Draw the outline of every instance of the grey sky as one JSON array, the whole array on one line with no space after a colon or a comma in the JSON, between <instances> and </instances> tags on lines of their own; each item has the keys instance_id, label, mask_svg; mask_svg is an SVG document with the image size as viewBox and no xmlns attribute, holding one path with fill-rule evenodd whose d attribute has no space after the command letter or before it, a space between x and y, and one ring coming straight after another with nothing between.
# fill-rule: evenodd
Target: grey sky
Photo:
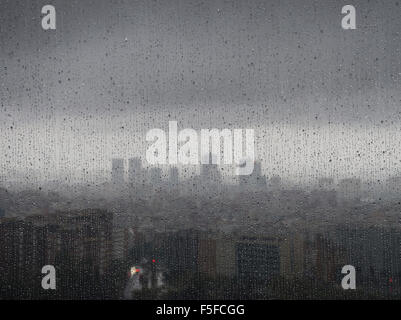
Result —
<instances>
[{"instance_id":1,"label":"grey sky","mask_svg":"<svg viewBox=\"0 0 401 320\"><path fill-rule=\"evenodd\" d=\"M326 175L372 175L391 174L398 171L400 139L396 133L400 122L401 34L401 9L399 1L272 1L127 1L7 1L1 0L0 61L1 139L3 165L0 174L7 174L12 169L49 170L49 175L63 170L109 168L109 157L143 154L145 130L155 127L167 127L168 120L179 120L181 127L206 128L255 128L259 136L257 149L267 173L273 172L294 177ZM49 3L55 5L57 13L57 31L42 31L40 8ZM341 6L352 3L357 9L357 30L341 30ZM329 152L335 152L327 168L321 163L331 157Z\"/></svg>"}]
</instances>

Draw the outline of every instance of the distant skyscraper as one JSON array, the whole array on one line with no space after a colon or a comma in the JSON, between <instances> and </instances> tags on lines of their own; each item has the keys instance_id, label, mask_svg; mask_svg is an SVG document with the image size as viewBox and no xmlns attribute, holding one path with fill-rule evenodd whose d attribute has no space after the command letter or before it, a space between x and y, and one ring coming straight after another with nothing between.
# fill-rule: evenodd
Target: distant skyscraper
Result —
<instances>
[{"instance_id":1,"label":"distant skyscraper","mask_svg":"<svg viewBox=\"0 0 401 320\"><path fill-rule=\"evenodd\" d=\"M258 190L265 190L267 187L266 177L262 175L261 166L261 165L260 161L256 161L254 164L254 168L253 172L249 175L243 175L239 176L239 183L242 190L243 191L248 191L257 189Z\"/></svg>"},{"instance_id":2,"label":"distant skyscraper","mask_svg":"<svg viewBox=\"0 0 401 320\"><path fill-rule=\"evenodd\" d=\"M154 167L150 169L150 182L153 188L156 188L161 186L162 180L162 171L160 168Z\"/></svg>"},{"instance_id":3,"label":"distant skyscraper","mask_svg":"<svg viewBox=\"0 0 401 320\"><path fill-rule=\"evenodd\" d=\"M318 188L321 189L326 190L330 190L334 189L334 180L333 178L323 177L318 179Z\"/></svg>"},{"instance_id":4,"label":"distant skyscraper","mask_svg":"<svg viewBox=\"0 0 401 320\"><path fill-rule=\"evenodd\" d=\"M144 172L142 167L142 163L140 158L132 158L128 160L128 180L130 184L137 185L143 185L144 181Z\"/></svg>"},{"instance_id":5,"label":"distant skyscraper","mask_svg":"<svg viewBox=\"0 0 401 320\"><path fill-rule=\"evenodd\" d=\"M208 161L203 161L208 163L203 164L202 163L200 172L201 178L201 180L203 184L209 184L213 183L217 184L221 184L221 176L220 171L217 164L213 164L213 160L216 160L216 155L209 153L208 155L204 155L204 157L208 157Z\"/></svg>"},{"instance_id":6,"label":"distant skyscraper","mask_svg":"<svg viewBox=\"0 0 401 320\"><path fill-rule=\"evenodd\" d=\"M169 170L169 188L172 189L176 189L178 186L179 181L179 177L178 168L176 167L171 167Z\"/></svg>"},{"instance_id":7,"label":"distant skyscraper","mask_svg":"<svg viewBox=\"0 0 401 320\"><path fill-rule=\"evenodd\" d=\"M112 159L112 182L116 184L122 184L124 181L124 159Z\"/></svg>"},{"instance_id":8,"label":"distant skyscraper","mask_svg":"<svg viewBox=\"0 0 401 320\"><path fill-rule=\"evenodd\" d=\"M356 178L348 178L340 181L339 186L338 194L343 200L356 201L360 200L361 198L361 180Z\"/></svg>"},{"instance_id":9,"label":"distant skyscraper","mask_svg":"<svg viewBox=\"0 0 401 320\"><path fill-rule=\"evenodd\" d=\"M255 172L255 174L256 186L258 190L263 190L265 191L267 187L267 180L265 175L262 175L261 170L261 164L258 160L258 162L255 162L255 169L257 169Z\"/></svg>"},{"instance_id":10,"label":"distant skyscraper","mask_svg":"<svg viewBox=\"0 0 401 320\"><path fill-rule=\"evenodd\" d=\"M394 198L396 199L400 197L401 195L401 177L399 176L395 176L390 178L386 181L386 190L385 188L387 198Z\"/></svg>"},{"instance_id":11,"label":"distant skyscraper","mask_svg":"<svg viewBox=\"0 0 401 320\"><path fill-rule=\"evenodd\" d=\"M277 175L274 175L270 180L270 186L273 191L276 191L281 189L282 187L281 177Z\"/></svg>"},{"instance_id":12,"label":"distant skyscraper","mask_svg":"<svg viewBox=\"0 0 401 320\"><path fill-rule=\"evenodd\" d=\"M252 175L257 176L255 177L260 176L261 176L261 163L260 161L256 161L254 164L254 169L252 173Z\"/></svg>"}]
</instances>

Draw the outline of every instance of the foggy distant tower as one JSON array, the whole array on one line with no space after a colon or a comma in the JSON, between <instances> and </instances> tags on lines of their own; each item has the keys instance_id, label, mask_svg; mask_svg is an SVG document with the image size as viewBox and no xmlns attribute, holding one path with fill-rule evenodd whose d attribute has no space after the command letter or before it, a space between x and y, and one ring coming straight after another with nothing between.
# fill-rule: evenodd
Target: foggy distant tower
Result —
<instances>
[{"instance_id":1,"label":"foggy distant tower","mask_svg":"<svg viewBox=\"0 0 401 320\"><path fill-rule=\"evenodd\" d=\"M206 155L203 156L208 158L209 161L205 164L201 164L200 176L201 174L201 180L203 184L208 184L212 183L221 184L221 176L220 171L218 167L218 165L213 163L216 159L216 155L210 153Z\"/></svg>"},{"instance_id":2,"label":"foggy distant tower","mask_svg":"<svg viewBox=\"0 0 401 320\"><path fill-rule=\"evenodd\" d=\"M246 191L245 189L249 187L249 176L243 175L239 175L241 176L238 176L239 181L239 185L242 191Z\"/></svg>"},{"instance_id":3,"label":"foggy distant tower","mask_svg":"<svg viewBox=\"0 0 401 320\"><path fill-rule=\"evenodd\" d=\"M399 176L395 176L388 179L387 179L385 187L386 196L390 198L392 198L396 199L401 197L401 177Z\"/></svg>"},{"instance_id":4,"label":"foggy distant tower","mask_svg":"<svg viewBox=\"0 0 401 320\"><path fill-rule=\"evenodd\" d=\"M254 165L254 169L252 174L257 177L260 176L261 176L261 162L259 161L255 161Z\"/></svg>"},{"instance_id":5,"label":"foggy distant tower","mask_svg":"<svg viewBox=\"0 0 401 320\"><path fill-rule=\"evenodd\" d=\"M277 175L273 176L272 177L270 180L270 185L271 189L276 191L281 189L281 183L282 185L281 178L281 177Z\"/></svg>"},{"instance_id":6,"label":"foggy distant tower","mask_svg":"<svg viewBox=\"0 0 401 320\"><path fill-rule=\"evenodd\" d=\"M265 190L267 187L267 183L266 178L263 174L262 176L261 163L260 161L256 161L254 165L254 171L252 174L255 178L255 182L257 189L261 190Z\"/></svg>"},{"instance_id":7,"label":"foggy distant tower","mask_svg":"<svg viewBox=\"0 0 401 320\"><path fill-rule=\"evenodd\" d=\"M112 159L112 182L116 184L122 184L124 181L124 159L119 159L115 158L117 159Z\"/></svg>"},{"instance_id":8,"label":"foggy distant tower","mask_svg":"<svg viewBox=\"0 0 401 320\"><path fill-rule=\"evenodd\" d=\"M162 180L162 172L161 168L154 167L150 169L150 183L154 188L159 187L160 187Z\"/></svg>"},{"instance_id":9,"label":"foggy distant tower","mask_svg":"<svg viewBox=\"0 0 401 320\"><path fill-rule=\"evenodd\" d=\"M330 190L334 189L334 180L333 178L323 177L318 179L318 188L321 189L326 190Z\"/></svg>"},{"instance_id":10,"label":"foggy distant tower","mask_svg":"<svg viewBox=\"0 0 401 320\"><path fill-rule=\"evenodd\" d=\"M128 160L128 180L130 184L135 185L142 185L144 181L142 180L144 179L143 172L142 163L141 159L136 157L137 158L132 158Z\"/></svg>"},{"instance_id":11,"label":"foggy distant tower","mask_svg":"<svg viewBox=\"0 0 401 320\"><path fill-rule=\"evenodd\" d=\"M361 180L357 178L348 178L340 181L338 189L338 193L340 197L344 200L349 201L359 201L361 198Z\"/></svg>"},{"instance_id":12,"label":"foggy distant tower","mask_svg":"<svg viewBox=\"0 0 401 320\"><path fill-rule=\"evenodd\" d=\"M266 181L266 177L262 175L261 166L261 162L257 160L254 164L254 168L253 172L249 175L240 175L239 178L239 184L242 191L249 191L252 189L256 189L261 190L266 189L267 185Z\"/></svg>"},{"instance_id":13,"label":"foggy distant tower","mask_svg":"<svg viewBox=\"0 0 401 320\"><path fill-rule=\"evenodd\" d=\"M178 186L179 181L179 177L178 168L176 167L171 167L169 170L169 188L172 189L176 189Z\"/></svg>"}]
</instances>

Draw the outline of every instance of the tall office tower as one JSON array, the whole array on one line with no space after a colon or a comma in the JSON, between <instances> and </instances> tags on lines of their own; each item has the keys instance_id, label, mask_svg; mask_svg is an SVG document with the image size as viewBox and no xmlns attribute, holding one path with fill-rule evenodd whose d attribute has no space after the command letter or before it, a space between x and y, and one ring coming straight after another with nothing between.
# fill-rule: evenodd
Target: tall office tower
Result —
<instances>
[{"instance_id":1,"label":"tall office tower","mask_svg":"<svg viewBox=\"0 0 401 320\"><path fill-rule=\"evenodd\" d=\"M169 189L173 190L177 188L178 188L179 178L178 168L176 167L171 167L169 170Z\"/></svg>"},{"instance_id":2,"label":"tall office tower","mask_svg":"<svg viewBox=\"0 0 401 320\"><path fill-rule=\"evenodd\" d=\"M157 188L161 186L162 180L162 172L161 168L154 167L150 169L150 184L151 184L153 188Z\"/></svg>"},{"instance_id":3,"label":"tall office tower","mask_svg":"<svg viewBox=\"0 0 401 320\"><path fill-rule=\"evenodd\" d=\"M261 170L261 165L260 161L256 161L255 163L254 161L254 167L253 172L249 175L240 175L239 178L239 184L242 191L259 190L265 190L267 186L266 177L262 175Z\"/></svg>"},{"instance_id":4,"label":"tall office tower","mask_svg":"<svg viewBox=\"0 0 401 320\"><path fill-rule=\"evenodd\" d=\"M220 171L217 164L213 163L216 162L216 155L210 153L206 155L203 156L209 159L207 160L209 161L202 161L207 163L201 165L201 169L200 173L201 177L201 180L203 184L221 184L222 181Z\"/></svg>"},{"instance_id":5,"label":"tall office tower","mask_svg":"<svg viewBox=\"0 0 401 320\"><path fill-rule=\"evenodd\" d=\"M261 176L261 162L259 161L255 161L254 165L254 169L252 173L252 175L256 177Z\"/></svg>"},{"instance_id":6,"label":"tall office tower","mask_svg":"<svg viewBox=\"0 0 401 320\"><path fill-rule=\"evenodd\" d=\"M141 159L136 157L137 158L132 158L128 160L128 182L133 185L143 185L144 183L144 173L143 171Z\"/></svg>"},{"instance_id":7,"label":"tall office tower","mask_svg":"<svg viewBox=\"0 0 401 320\"><path fill-rule=\"evenodd\" d=\"M323 177L318 179L318 188L321 189L326 190L330 190L334 189L334 180L333 178Z\"/></svg>"},{"instance_id":8,"label":"tall office tower","mask_svg":"<svg viewBox=\"0 0 401 320\"><path fill-rule=\"evenodd\" d=\"M265 191L267 187L267 183L266 176L262 175L261 167L261 163L260 161L256 161L254 165L254 170L253 174L255 178L255 184L257 189L259 190L263 190Z\"/></svg>"},{"instance_id":9,"label":"tall office tower","mask_svg":"<svg viewBox=\"0 0 401 320\"><path fill-rule=\"evenodd\" d=\"M361 198L362 193L361 190L361 180L357 178L348 178L340 181L338 191L339 196L344 200L349 201L359 201Z\"/></svg>"},{"instance_id":10,"label":"tall office tower","mask_svg":"<svg viewBox=\"0 0 401 320\"><path fill-rule=\"evenodd\" d=\"M385 197L387 198L396 199L400 197L401 193L401 176L396 176L389 178L386 182L384 192L385 190Z\"/></svg>"},{"instance_id":11,"label":"tall office tower","mask_svg":"<svg viewBox=\"0 0 401 320\"><path fill-rule=\"evenodd\" d=\"M112 159L112 182L115 184L123 184L124 182L124 159Z\"/></svg>"},{"instance_id":12,"label":"tall office tower","mask_svg":"<svg viewBox=\"0 0 401 320\"><path fill-rule=\"evenodd\" d=\"M282 184L281 177L277 175L275 175L271 177L270 182L270 187L273 191L277 191L281 189L282 188Z\"/></svg>"}]
</instances>

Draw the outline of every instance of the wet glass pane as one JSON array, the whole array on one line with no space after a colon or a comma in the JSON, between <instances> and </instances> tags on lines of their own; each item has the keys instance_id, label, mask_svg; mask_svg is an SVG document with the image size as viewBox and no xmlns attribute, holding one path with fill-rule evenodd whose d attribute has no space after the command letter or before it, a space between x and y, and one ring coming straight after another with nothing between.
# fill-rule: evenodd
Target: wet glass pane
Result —
<instances>
[{"instance_id":1,"label":"wet glass pane","mask_svg":"<svg viewBox=\"0 0 401 320\"><path fill-rule=\"evenodd\" d=\"M401 295L401 152L401 58L401 9L399 0L377 1L251 0L59 0L52 1L0 0L0 299L168 299L257 300L280 299L399 299Z\"/></svg>"}]
</instances>

